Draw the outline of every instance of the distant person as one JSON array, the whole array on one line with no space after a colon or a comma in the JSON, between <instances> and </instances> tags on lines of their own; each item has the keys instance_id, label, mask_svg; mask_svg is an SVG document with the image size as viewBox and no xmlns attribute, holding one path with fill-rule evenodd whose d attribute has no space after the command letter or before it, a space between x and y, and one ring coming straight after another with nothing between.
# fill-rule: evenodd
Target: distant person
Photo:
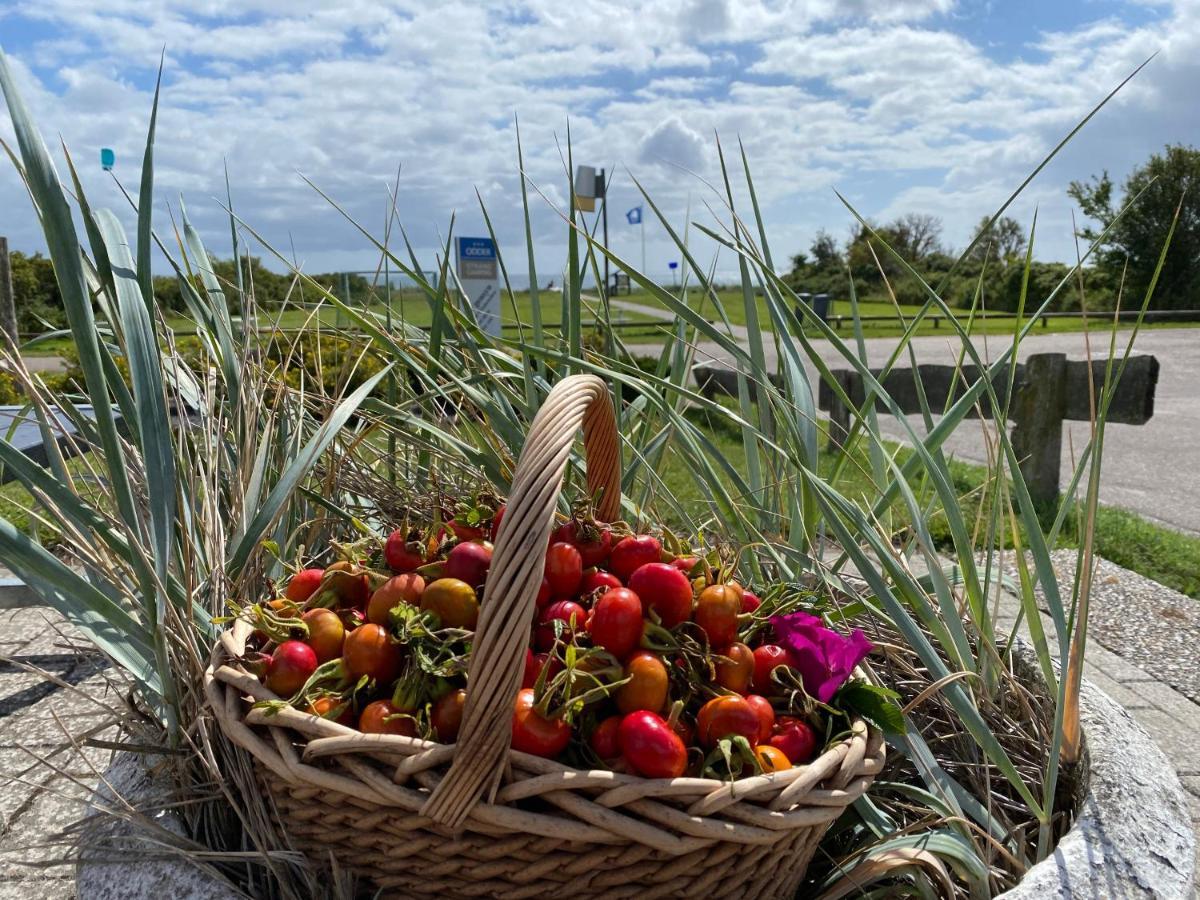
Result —
<instances>
[{"instance_id":1,"label":"distant person","mask_svg":"<svg viewBox=\"0 0 1200 900\"><path fill-rule=\"evenodd\" d=\"M549 291L554 290L555 286L555 282L551 279L547 284L544 290Z\"/></svg>"}]
</instances>

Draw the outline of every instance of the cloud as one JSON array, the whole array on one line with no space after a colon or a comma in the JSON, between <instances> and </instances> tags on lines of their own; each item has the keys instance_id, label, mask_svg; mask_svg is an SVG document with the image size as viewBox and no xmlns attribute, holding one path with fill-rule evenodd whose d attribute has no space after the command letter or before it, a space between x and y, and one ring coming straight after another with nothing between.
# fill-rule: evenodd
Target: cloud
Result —
<instances>
[{"instance_id":1,"label":"cloud","mask_svg":"<svg viewBox=\"0 0 1200 900\"><path fill-rule=\"evenodd\" d=\"M1106 168L1119 176L1169 141L1195 141L1200 111L1191 100L1200 72L1200 3L1077 11L1075 24L1040 30L1000 12L984 23L980 5L924 0L880 4L859 0L646 0L634 16L617 0L565 7L556 0L447 0L346 0L334 6L319 0L108 0L41 0L0 9L0 24L18 79L52 149L60 133L73 152L94 205L109 205L132 223L128 204L95 162L100 146L116 148L121 181L137 185L159 52L167 51L156 148L156 227L167 236L182 193L197 227L217 252L228 253L229 220L222 207L227 163L236 211L290 258L292 245L307 269L372 268L376 257L353 225L302 182L299 172L311 178L365 228L381 234L397 165L399 214L424 264L432 265L453 211L460 231L483 228L476 185L507 252L524 261L516 121L518 115L539 269L561 269L565 188L568 122L574 160L613 171L611 202L623 209L638 202L629 167L673 221L721 208L722 198L679 167L719 184L713 133L720 134L730 162L744 145L777 259L803 248L821 226L840 236L850 218L831 191L837 187L865 215L880 218L913 210L943 216L949 241L963 243L980 216L992 212L1088 110L1152 52L1160 54L1037 180L1016 211L1027 222L1038 202L1040 246L1047 257L1073 256L1067 182ZM41 242L22 189L12 171L0 176L0 209L26 211L4 217L12 246L36 248ZM663 231L647 222L650 263L671 256ZM613 231L614 250L628 255L638 240L633 228ZM1002 26L1009 41L1001 51L991 37ZM0 136L12 137L7 117L0 113Z\"/></svg>"},{"instance_id":2,"label":"cloud","mask_svg":"<svg viewBox=\"0 0 1200 900\"><path fill-rule=\"evenodd\" d=\"M705 142L702 137L686 125L676 116L672 116L656 127L644 137L640 144L638 158L641 162L673 166L691 171L698 172L704 168L706 148Z\"/></svg>"}]
</instances>

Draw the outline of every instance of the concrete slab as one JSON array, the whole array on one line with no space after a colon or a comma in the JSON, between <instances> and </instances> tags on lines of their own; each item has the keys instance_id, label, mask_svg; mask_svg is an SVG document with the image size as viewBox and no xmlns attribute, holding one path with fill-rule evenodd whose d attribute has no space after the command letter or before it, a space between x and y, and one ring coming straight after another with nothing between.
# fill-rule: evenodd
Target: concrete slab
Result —
<instances>
[{"instance_id":1,"label":"concrete slab","mask_svg":"<svg viewBox=\"0 0 1200 900\"><path fill-rule=\"evenodd\" d=\"M42 878L66 875L72 871L75 865L70 844L64 836L63 829L79 819L91 792L63 778L55 778L47 783L29 806L11 821L0 846L0 879L27 878L32 875Z\"/></svg>"},{"instance_id":2,"label":"concrete slab","mask_svg":"<svg viewBox=\"0 0 1200 900\"><path fill-rule=\"evenodd\" d=\"M1177 772L1182 776L1191 775L1200 775L1200 759L1196 754L1197 721L1183 722L1157 708L1137 708L1129 711L1151 735L1171 761L1175 764Z\"/></svg>"},{"instance_id":3,"label":"concrete slab","mask_svg":"<svg viewBox=\"0 0 1200 900\"><path fill-rule=\"evenodd\" d=\"M1143 682L1127 682L1124 686L1151 705L1171 717L1182 723L1193 723L1200 722L1200 706L1162 682L1147 681Z\"/></svg>"},{"instance_id":4,"label":"concrete slab","mask_svg":"<svg viewBox=\"0 0 1200 900\"><path fill-rule=\"evenodd\" d=\"M1085 677L1124 708L1131 710L1139 708L1146 708L1154 706L1149 699L1137 693L1129 686L1109 677L1100 667L1090 666L1085 666Z\"/></svg>"}]
</instances>

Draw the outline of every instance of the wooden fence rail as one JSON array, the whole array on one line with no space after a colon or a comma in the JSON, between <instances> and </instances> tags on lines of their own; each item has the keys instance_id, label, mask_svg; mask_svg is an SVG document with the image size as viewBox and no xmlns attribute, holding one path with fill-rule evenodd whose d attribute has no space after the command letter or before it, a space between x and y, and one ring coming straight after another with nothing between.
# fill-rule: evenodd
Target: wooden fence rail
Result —
<instances>
[{"instance_id":1,"label":"wooden fence rail","mask_svg":"<svg viewBox=\"0 0 1200 900\"><path fill-rule=\"evenodd\" d=\"M1106 362L1068 360L1063 353L1032 354L1025 363L1017 365L1012 402L1007 402L1009 374L1007 368L993 376L993 386L1001 408L1008 407L1008 417L1014 424L1012 439L1027 486L1036 502L1052 502L1058 497L1063 421L1090 421L1092 396L1088 386L1089 371L1097 403L1103 385ZM1131 355L1109 410L1109 423L1142 425L1152 417L1159 364L1154 356ZM862 377L856 370L834 370L831 374L855 408L847 407L824 379L818 389L818 408L830 412L830 445L843 447L854 416L867 405L867 396ZM978 367L933 364L917 366L920 388L931 412L938 415L951 399L958 399L981 377ZM906 416L922 412L918 382L911 368L894 368L882 382L882 387ZM696 366L692 373L701 392L710 399L715 393L737 396L737 372L724 367ZM993 417L992 405L984 399L974 406L969 417ZM876 396L875 409L887 413L888 407ZM751 385L751 396L757 401L757 386ZM872 369L872 375L878 379L883 370ZM778 376L771 377L778 387Z\"/></svg>"},{"instance_id":2,"label":"wooden fence rail","mask_svg":"<svg viewBox=\"0 0 1200 900\"><path fill-rule=\"evenodd\" d=\"M1032 354L1024 364L1017 365L1012 402L1007 404L1008 371L998 372L992 383L1001 407L1008 406L1008 417L1013 421L1012 444L1021 462L1021 470L1034 501L1055 502L1059 489L1063 421L1090 421L1093 395L1097 402L1104 383L1106 360L1068 360L1065 353ZM1109 408L1109 423L1142 425L1152 417L1159 365L1155 356L1131 356ZM945 408L952 395L957 400L981 375L975 366L921 365L917 367L928 408L935 413ZM905 414L921 413L921 403L912 369L893 369L881 385ZM849 429L852 413L827 383L821 382L818 399L820 409L830 411L830 441L841 445ZM868 402L862 378L856 370L837 370L832 373L858 411ZM970 417L992 417L993 407L985 399L974 407ZM886 410L881 399L876 398L876 410ZM1089 373L1095 392L1088 388ZM876 378L882 370L871 370Z\"/></svg>"}]
</instances>

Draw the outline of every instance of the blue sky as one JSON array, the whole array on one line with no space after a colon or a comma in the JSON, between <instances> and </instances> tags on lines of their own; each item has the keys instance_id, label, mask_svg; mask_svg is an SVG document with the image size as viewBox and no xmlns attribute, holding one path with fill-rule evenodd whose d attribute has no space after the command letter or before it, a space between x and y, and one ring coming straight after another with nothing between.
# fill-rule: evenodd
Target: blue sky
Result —
<instances>
[{"instance_id":1,"label":"blue sky","mask_svg":"<svg viewBox=\"0 0 1200 900\"><path fill-rule=\"evenodd\" d=\"M82 170L91 201L128 215L128 205L97 162L101 146L115 148L120 181L137 184L159 53L166 52L156 157L156 227L167 237L181 196L212 250L228 254L228 221L222 207L226 162L238 215L308 271L373 268L379 256L365 239L300 178L307 175L373 232L381 235L397 166L399 218L429 268L454 212L458 234L482 233L476 189L483 198L514 270L525 270L514 117L518 115L534 206L533 225L541 280L556 279L566 259L564 222L566 126L569 119L574 159L613 170L612 247L637 262L640 232L624 223L623 211L638 202L636 176L674 225L723 219L714 133L729 153L745 143L777 261L806 248L820 227L843 239L853 219L833 193L839 189L863 215L882 221L911 211L939 216L947 245L964 246L976 221L993 211L1085 113L1150 54L1159 55L1024 193L1011 212L1027 226L1037 207L1040 257L1074 257L1068 182L1107 169L1119 177L1168 142L1194 143L1200 118L1191 97L1200 75L1200 0L1166 2L978 0L656 0L632 5L597 1L576 9L552 0L456 3L288 0L40 0L35 4L0 3L0 41L51 146L62 136ZM0 230L18 250L41 247L33 215L13 169L0 173ZM663 277L673 253L660 226L647 214L647 268ZM694 245L707 262L717 250L695 232ZM737 268L728 255L715 259L718 272ZM12 136L7 117L0 113L0 137Z\"/></svg>"}]
</instances>

